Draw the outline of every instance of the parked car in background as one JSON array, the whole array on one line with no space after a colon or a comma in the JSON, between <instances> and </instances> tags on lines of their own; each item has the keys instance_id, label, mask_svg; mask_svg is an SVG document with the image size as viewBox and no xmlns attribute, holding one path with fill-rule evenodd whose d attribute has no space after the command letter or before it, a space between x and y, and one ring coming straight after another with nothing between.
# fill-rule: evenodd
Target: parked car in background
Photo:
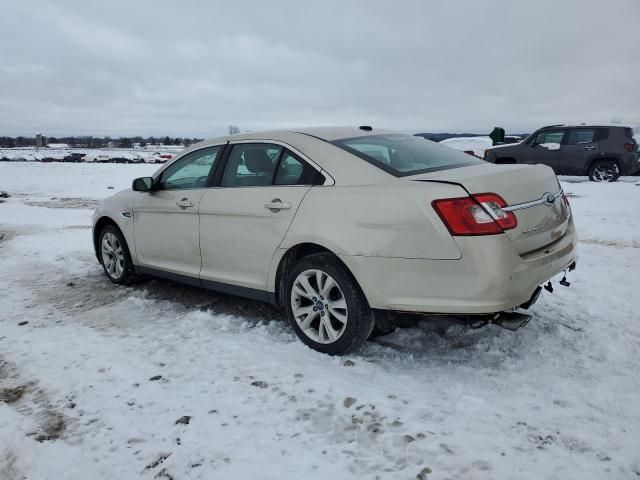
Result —
<instances>
[{"instance_id":1,"label":"parked car in background","mask_svg":"<svg viewBox=\"0 0 640 480\"><path fill-rule=\"evenodd\" d=\"M488 162L500 164L543 164L552 167L557 174L570 175L588 175L591 181L608 182L616 181L620 175L630 175L639 170L638 144L634 137L635 126L617 124L571 125L549 125L536 131L518 144L493 146L485 151L484 158Z\"/></svg>"},{"instance_id":2,"label":"parked car in background","mask_svg":"<svg viewBox=\"0 0 640 480\"><path fill-rule=\"evenodd\" d=\"M93 151L89 153L84 157L84 162L89 163L107 163L110 161L110 157L107 155L99 151L93 152Z\"/></svg>"},{"instance_id":3,"label":"parked car in background","mask_svg":"<svg viewBox=\"0 0 640 480\"><path fill-rule=\"evenodd\" d=\"M453 314L486 322L523 324L530 317L512 310L531 306L539 296L542 284L561 271L575 267L576 237L569 203L553 171L546 166L496 165L419 137L365 127L355 128L321 128L232 135L200 143L182 152L151 176L135 179L131 188L101 201L93 216L94 251L108 278L116 284L126 284L142 273L270 302L284 309L293 330L304 343L321 352L341 355L359 347L390 312Z\"/></svg>"},{"instance_id":4,"label":"parked car in background","mask_svg":"<svg viewBox=\"0 0 640 480\"><path fill-rule=\"evenodd\" d=\"M63 158L63 162L70 162L75 163L82 162L84 158L87 155L84 153L74 153L76 152L68 154L64 157Z\"/></svg>"},{"instance_id":5,"label":"parked car in background","mask_svg":"<svg viewBox=\"0 0 640 480\"><path fill-rule=\"evenodd\" d=\"M511 144L518 143L522 141L522 137L515 135L506 135L504 138L504 144Z\"/></svg>"},{"instance_id":6,"label":"parked car in background","mask_svg":"<svg viewBox=\"0 0 640 480\"><path fill-rule=\"evenodd\" d=\"M494 145L492 139L487 136L479 136L477 137L456 137L443 140L439 142L439 143L471 155L482 158L485 151Z\"/></svg>"}]
</instances>

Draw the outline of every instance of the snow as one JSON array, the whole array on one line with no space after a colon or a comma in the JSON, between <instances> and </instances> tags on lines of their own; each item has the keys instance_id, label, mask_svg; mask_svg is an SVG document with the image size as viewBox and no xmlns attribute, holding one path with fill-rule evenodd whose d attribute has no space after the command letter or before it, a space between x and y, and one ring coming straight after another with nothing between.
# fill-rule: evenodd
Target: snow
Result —
<instances>
[{"instance_id":1,"label":"snow","mask_svg":"<svg viewBox=\"0 0 640 480\"><path fill-rule=\"evenodd\" d=\"M480 158L484 158L484 153L486 149L492 148L493 144L491 138L484 136L480 136L478 137L460 137L443 140L439 143L461 151L473 151L476 156Z\"/></svg>"},{"instance_id":2,"label":"snow","mask_svg":"<svg viewBox=\"0 0 640 480\"><path fill-rule=\"evenodd\" d=\"M45 148L28 147L0 148L0 159L5 159L9 161L41 161L47 158L62 161L65 157L74 153L84 155L82 162L108 162L112 159L125 159L131 163L163 163L182 150L183 146L175 146L153 145L129 149L123 148L105 148L101 149L71 148L65 144L50 144Z\"/></svg>"},{"instance_id":3,"label":"snow","mask_svg":"<svg viewBox=\"0 0 640 480\"><path fill-rule=\"evenodd\" d=\"M640 383L637 376L640 353L639 291L640 285L640 190L638 178L612 184L561 182L570 199L580 239L579 269L569 275L570 289L555 284L554 294L545 293L531 311L536 317L524 328L512 333L492 326L477 330L426 320L370 343L347 359L320 355L300 343L275 309L259 303L156 280L130 287L114 287L103 275L91 248L91 204L155 170L153 165L0 163L0 189L12 195L0 204L0 470L1 479L203 479L222 478L245 479L379 479L415 478L421 471L431 479L625 479L640 476ZM184 416L191 417L188 424L175 422Z\"/></svg>"},{"instance_id":4,"label":"snow","mask_svg":"<svg viewBox=\"0 0 640 480\"><path fill-rule=\"evenodd\" d=\"M554 142L550 142L548 143L544 143L538 144L538 145L547 149L550 151L556 151L560 150L561 146L559 143Z\"/></svg>"}]
</instances>

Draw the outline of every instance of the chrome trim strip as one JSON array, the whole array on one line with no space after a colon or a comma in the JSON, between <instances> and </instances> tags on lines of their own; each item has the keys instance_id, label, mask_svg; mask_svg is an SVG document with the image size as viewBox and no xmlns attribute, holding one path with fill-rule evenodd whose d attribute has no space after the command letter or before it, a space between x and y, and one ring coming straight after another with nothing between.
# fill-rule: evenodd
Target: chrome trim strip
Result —
<instances>
[{"instance_id":1,"label":"chrome trim strip","mask_svg":"<svg viewBox=\"0 0 640 480\"><path fill-rule=\"evenodd\" d=\"M322 185L330 186L335 185L335 179L319 165L299 150L287 143L279 140L267 139L249 139L237 140L229 139L229 145L247 143L273 143L284 147L290 150L302 158L323 175L325 179Z\"/></svg>"},{"instance_id":2,"label":"chrome trim strip","mask_svg":"<svg viewBox=\"0 0 640 480\"><path fill-rule=\"evenodd\" d=\"M507 212L512 212L525 209L530 208L541 205L552 205L558 197L559 197L563 194L563 190L561 189L557 192L552 194L550 193L546 193L539 199L531 201L513 205L508 206L501 209Z\"/></svg>"}]
</instances>

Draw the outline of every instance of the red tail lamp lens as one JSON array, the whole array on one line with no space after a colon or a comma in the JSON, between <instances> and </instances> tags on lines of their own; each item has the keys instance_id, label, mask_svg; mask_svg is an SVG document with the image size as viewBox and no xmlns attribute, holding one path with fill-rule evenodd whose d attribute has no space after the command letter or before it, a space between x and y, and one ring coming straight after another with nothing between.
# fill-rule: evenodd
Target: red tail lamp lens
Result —
<instances>
[{"instance_id":1,"label":"red tail lamp lens","mask_svg":"<svg viewBox=\"0 0 640 480\"><path fill-rule=\"evenodd\" d=\"M514 214L501 209L507 206L506 202L499 195L492 193L484 193L466 197L437 200L432 202L433 207L445 224L452 235L464 236L473 235L492 235L502 233L506 230L516 228L517 220Z\"/></svg>"}]
</instances>

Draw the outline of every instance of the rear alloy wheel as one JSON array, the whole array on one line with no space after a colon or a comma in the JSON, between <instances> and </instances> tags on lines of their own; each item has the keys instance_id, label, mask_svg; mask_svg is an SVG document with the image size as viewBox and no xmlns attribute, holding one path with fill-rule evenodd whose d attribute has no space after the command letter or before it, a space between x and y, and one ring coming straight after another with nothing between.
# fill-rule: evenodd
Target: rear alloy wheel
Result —
<instances>
[{"instance_id":1,"label":"rear alloy wheel","mask_svg":"<svg viewBox=\"0 0 640 480\"><path fill-rule=\"evenodd\" d=\"M285 306L289 320L298 337L306 344L317 351L333 355L343 355L361 346L366 340L373 324L373 316L364 296L359 287L341 263L332 255L323 253L305 257L297 263L287 277L286 285L287 293Z\"/></svg>"},{"instance_id":2,"label":"rear alloy wheel","mask_svg":"<svg viewBox=\"0 0 640 480\"><path fill-rule=\"evenodd\" d=\"M590 168L588 173L590 181L599 182L615 182L620 177L620 172L617 162L610 160L602 160L594 163Z\"/></svg>"},{"instance_id":3,"label":"rear alloy wheel","mask_svg":"<svg viewBox=\"0 0 640 480\"><path fill-rule=\"evenodd\" d=\"M118 228L112 225L108 225L100 232L99 243L100 260L105 273L112 282L118 284L126 284L130 283L136 279L129 251L124 237Z\"/></svg>"}]
</instances>

